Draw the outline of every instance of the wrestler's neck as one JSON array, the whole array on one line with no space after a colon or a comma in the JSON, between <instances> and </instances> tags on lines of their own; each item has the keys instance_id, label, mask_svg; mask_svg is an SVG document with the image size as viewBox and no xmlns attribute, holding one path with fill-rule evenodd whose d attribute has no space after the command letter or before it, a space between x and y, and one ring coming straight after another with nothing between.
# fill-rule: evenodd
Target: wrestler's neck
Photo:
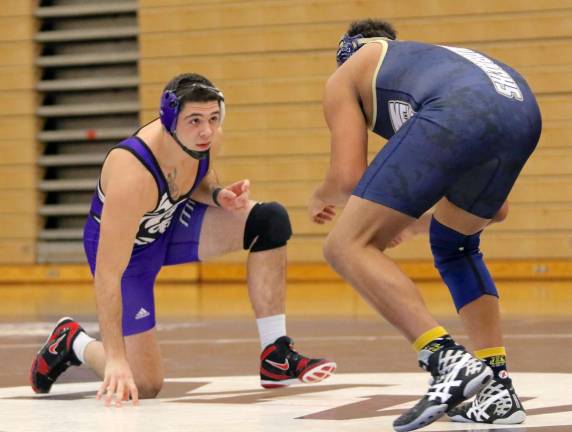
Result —
<instances>
[{"instance_id":1,"label":"wrestler's neck","mask_svg":"<svg viewBox=\"0 0 572 432\"><path fill-rule=\"evenodd\" d=\"M159 164L163 169L169 169L190 166L198 163L186 154L169 134L165 130L159 120L156 120L139 131L138 136L146 143L153 153Z\"/></svg>"}]
</instances>

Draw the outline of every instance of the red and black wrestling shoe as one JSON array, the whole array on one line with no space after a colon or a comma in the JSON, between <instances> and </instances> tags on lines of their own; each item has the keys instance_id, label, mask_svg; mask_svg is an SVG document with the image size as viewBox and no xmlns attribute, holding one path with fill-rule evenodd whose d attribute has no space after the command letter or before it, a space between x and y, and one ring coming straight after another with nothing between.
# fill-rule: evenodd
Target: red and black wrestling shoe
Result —
<instances>
[{"instance_id":1,"label":"red and black wrestling shoe","mask_svg":"<svg viewBox=\"0 0 572 432\"><path fill-rule=\"evenodd\" d=\"M43 346L41 347L33 361L30 371L30 383L35 393L48 393L52 385L61 374L71 365L80 365L81 363L73 352L72 346L73 342L79 333L83 330L81 326L71 318L66 317L59 320L54 329Z\"/></svg>"},{"instance_id":2,"label":"red and black wrestling shoe","mask_svg":"<svg viewBox=\"0 0 572 432\"><path fill-rule=\"evenodd\" d=\"M311 359L300 354L293 349L293 341L287 336L283 336L278 339L272 344L266 347L260 357L261 361L260 374L262 387L267 388L272 388L285 387L297 383L313 383L321 381L329 377L335 370L337 366L335 362L324 359Z\"/></svg>"}]
</instances>

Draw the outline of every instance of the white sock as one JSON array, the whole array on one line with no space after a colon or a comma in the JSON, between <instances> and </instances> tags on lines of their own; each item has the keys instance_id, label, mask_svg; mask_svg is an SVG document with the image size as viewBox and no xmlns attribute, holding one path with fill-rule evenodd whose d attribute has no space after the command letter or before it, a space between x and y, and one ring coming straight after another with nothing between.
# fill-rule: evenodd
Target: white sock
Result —
<instances>
[{"instance_id":1,"label":"white sock","mask_svg":"<svg viewBox=\"0 0 572 432\"><path fill-rule=\"evenodd\" d=\"M256 319L258 328L261 346L262 349L273 343L279 338L286 335L286 321L285 314L280 314Z\"/></svg>"},{"instance_id":2,"label":"white sock","mask_svg":"<svg viewBox=\"0 0 572 432\"><path fill-rule=\"evenodd\" d=\"M82 330L76 337L72 345L72 349L77 358L81 361L82 364L85 363L84 355L87 345L96 340L89 336Z\"/></svg>"}]
</instances>

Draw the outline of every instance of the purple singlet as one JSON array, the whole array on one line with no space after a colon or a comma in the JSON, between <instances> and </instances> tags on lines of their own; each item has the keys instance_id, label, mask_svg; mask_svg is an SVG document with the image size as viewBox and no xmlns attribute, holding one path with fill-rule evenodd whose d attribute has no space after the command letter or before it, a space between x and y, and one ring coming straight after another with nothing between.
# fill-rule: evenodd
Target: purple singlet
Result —
<instances>
[{"instance_id":1,"label":"purple singlet","mask_svg":"<svg viewBox=\"0 0 572 432\"><path fill-rule=\"evenodd\" d=\"M175 201L171 198L165 177L155 157L147 145L139 137L133 136L123 141L111 150L123 149L132 153L154 177L158 188L158 201L154 210L145 214L140 222L131 257L121 281L122 299L122 319L123 335L127 336L147 331L155 326L154 283L157 275L163 265L171 265L198 261L198 246L201 226L207 205L192 201L189 197L207 173L209 166L209 158L200 159L196 179L190 191ZM84 228L84 248L92 273L95 273L97 252L100 229L100 221L105 199L99 183L93 197L91 209Z\"/></svg>"}]
</instances>

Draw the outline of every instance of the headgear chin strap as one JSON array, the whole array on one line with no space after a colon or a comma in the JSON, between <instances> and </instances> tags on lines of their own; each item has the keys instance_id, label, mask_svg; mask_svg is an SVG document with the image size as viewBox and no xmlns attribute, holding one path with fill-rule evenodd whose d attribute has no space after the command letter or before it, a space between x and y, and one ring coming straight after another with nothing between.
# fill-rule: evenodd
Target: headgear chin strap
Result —
<instances>
[{"instance_id":1,"label":"headgear chin strap","mask_svg":"<svg viewBox=\"0 0 572 432\"><path fill-rule=\"evenodd\" d=\"M179 140L177 135L174 133L170 133L171 136L180 147L183 151L193 158L198 160L205 159L209 154L210 149L202 151L194 150L188 148Z\"/></svg>"},{"instance_id":2,"label":"headgear chin strap","mask_svg":"<svg viewBox=\"0 0 572 432\"><path fill-rule=\"evenodd\" d=\"M346 33L340 40L339 47L337 51L336 56L337 65L340 66L352 56L356 52L363 46L367 43L372 41L379 40L388 40L384 37L377 37L365 38L360 34L353 36L351 36Z\"/></svg>"},{"instance_id":3,"label":"headgear chin strap","mask_svg":"<svg viewBox=\"0 0 572 432\"><path fill-rule=\"evenodd\" d=\"M181 148L185 152L192 157L199 160L207 157L209 153L209 150L201 151L192 150L183 145L176 134L177 119L180 112L180 99L173 90L167 90L163 92L160 103L160 118L161 122L167 131ZM204 89L210 91L215 94L219 103L220 110L221 124L223 122L225 114L224 94L217 88L200 83L194 83L190 86L191 88Z\"/></svg>"}]
</instances>

